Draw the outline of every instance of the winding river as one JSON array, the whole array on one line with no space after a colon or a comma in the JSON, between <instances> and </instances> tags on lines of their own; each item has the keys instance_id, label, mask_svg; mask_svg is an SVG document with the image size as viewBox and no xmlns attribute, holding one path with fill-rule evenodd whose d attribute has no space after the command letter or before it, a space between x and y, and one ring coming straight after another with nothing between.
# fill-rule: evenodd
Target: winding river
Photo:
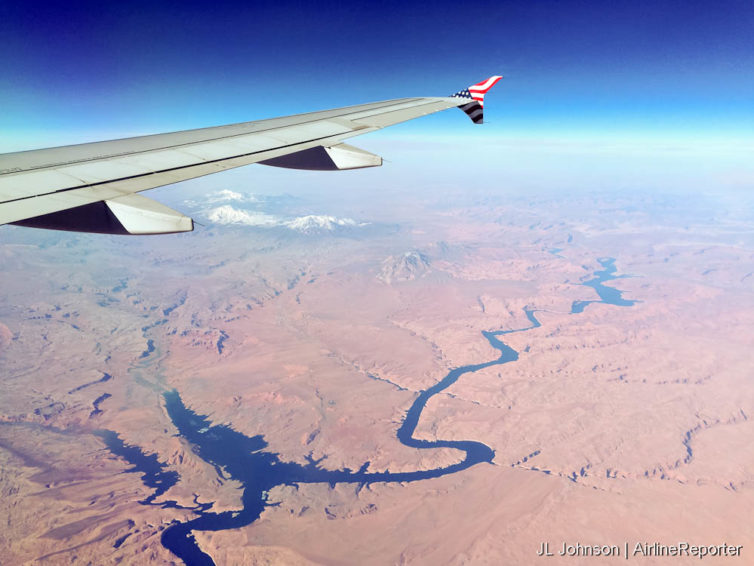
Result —
<instances>
[{"instance_id":1,"label":"winding river","mask_svg":"<svg viewBox=\"0 0 754 566\"><path fill-rule=\"evenodd\" d=\"M266 505L267 493L276 486L309 483L326 483L333 486L339 483L412 482L456 473L481 463L492 463L496 452L488 446L475 440L424 440L415 438L414 434L424 409L431 398L445 390L463 376L493 366L516 361L519 353L499 339L503 335L539 328L540 324L535 315L536 310L524 308L530 325L519 329L482 332L483 336L499 354L497 358L487 362L452 369L442 380L418 394L397 431L397 438L404 445L418 449L452 448L461 452L464 458L454 464L434 469L400 473L382 472L368 472L369 462L365 462L358 470L328 470L320 467L320 461L310 459L306 465L281 461L277 454L266 451L267 444L262 436L248 437L224 425L213 425L206 416L200 415L185 406L178 392L174 390L163 393L166 410L179 434L192 444L198 456L215 467L221 477L234 479L243 485L242 510L217 513L212 511L212 504L198 504L191 508L197 516L186 522L175 522L162 532L162 544L188 565L214 565L212 558L201 550L193 535L193 531L214 531L239 528L250 524L259 518ZM125 445L115 433L101 430L100 435L110 450L134 465L129 471L141 471L143 483L156 491L141 504L156 505L154 499L179 480L177 473L170 471L152 455L145 454L137 447ZM635 301L623 299L621 291L603 284L616 278L615 258L600 258L599 262L603 269L594 273L594 277L582 284L594 289L600 300L573 302L571 314L581 313L589 304L600 303L625 307L634 305ZM161 506L178 507L175 502L164 502Z\"/></svg>"}]
</instances>

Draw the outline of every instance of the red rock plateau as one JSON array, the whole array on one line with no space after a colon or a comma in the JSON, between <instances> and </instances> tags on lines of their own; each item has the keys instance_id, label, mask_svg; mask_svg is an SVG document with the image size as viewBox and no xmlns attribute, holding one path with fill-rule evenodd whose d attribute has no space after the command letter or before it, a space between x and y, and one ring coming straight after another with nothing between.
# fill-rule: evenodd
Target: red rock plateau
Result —
<instances>
[{"instance_id":1,"label":"red rock plateau","mask_svg":"<svg viewBox=\"0 0 754 566\"><path fill-rule=\"evenodd\" d=\"M519 360L466 373L448 389L430 398L414 435L425 440L474 440L494 449L494 460L434 479L394 482L278 485L269 491L262 517L243 528L194 532L198 546L218 564L583 564L624 562L646 564L754 564L754 229L742 209L715 198L590 195L439 205L419 201L382 223L375 204L356 220L370 226L296 236L286 227L206 227L186 236L127 238L54 233L7 227L0 228L0 388L0 564L182 564L159 540L167 526L194 518L199 503L213 503L212 512L241 510L242 484L205 460L179 432L166 411L162 394L174 388L193 411L250 437L261 435L281 461L305 465L310 457L325 469L406 472L444 467L460 462L464 453L453 448L417 449L403 445L395 435L415 397L458 367L492 361L499 355L481 331L520 330L498 338L519 353ZM142 503L154 493L130 463L108 450L97 430L112 430L128 445L137 447L181 478L149 504ZM632 554L636 544L741 545L739 557L655 557ZM616 277L604 285L620 290L632 306L605 305L587 283L607 256L615 259ZM563 544L616 545L621 553L611 558L557 555ZM546 540L556 556L539 558L537 552ZM572 315L574 301L595 301ZM532 312L542 326L532 327L524 309Z\"/></svg>"}]
</instances>

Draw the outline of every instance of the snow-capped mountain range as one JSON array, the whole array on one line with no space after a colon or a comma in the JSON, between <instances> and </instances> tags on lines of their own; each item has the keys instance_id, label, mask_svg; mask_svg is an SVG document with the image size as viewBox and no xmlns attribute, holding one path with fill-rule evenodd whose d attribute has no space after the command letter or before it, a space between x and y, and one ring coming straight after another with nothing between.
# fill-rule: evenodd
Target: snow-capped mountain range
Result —
<instances>
[{"instance_id":1,"label":"snow-capped mountain range","mask_svg":"<svg viewBox=\"0 0 754 566\"><path fill-rule=\"evenodd\" d=\"M250 195L243 195L226 189L212 194L205 200L205 204L220 205L198 211L211 223L219 225L238 225L268 228L281 227L305 234L324 232L334 232L345 229L367 226L369 223L360 223L351 218L328 215L319 215L289 216L273 214L259 210L265 203L265 199ZM191 201L186 203L195 206L199 203ZM252 205L253 209L243 205Z\"/></svg>"}]
</instances>

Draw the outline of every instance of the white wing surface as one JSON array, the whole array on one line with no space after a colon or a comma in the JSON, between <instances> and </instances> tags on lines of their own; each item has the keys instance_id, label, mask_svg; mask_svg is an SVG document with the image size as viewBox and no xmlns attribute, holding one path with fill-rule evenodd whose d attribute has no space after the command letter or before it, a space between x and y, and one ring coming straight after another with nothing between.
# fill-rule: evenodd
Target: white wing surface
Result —
<instances>
[{"instance_id":1,"label":"white wing surface","mask_svg":"<svg viewBox=\"0 0 754 566\"><path fill-rule=\"evenodd\" d=\"M481 122L480 87L486 87L482 96L501 77L492 77L450 97L407 98L245 123L0 155L0 223L43 228L116 234L161 234L193 230L193 221L188 217L138 193L153 188L253 163L300 169L329 170L349 169L382 165L380 157L343 143L346 139L453 107L460 107L477 123Z\"/></svg>"}]
</instances>

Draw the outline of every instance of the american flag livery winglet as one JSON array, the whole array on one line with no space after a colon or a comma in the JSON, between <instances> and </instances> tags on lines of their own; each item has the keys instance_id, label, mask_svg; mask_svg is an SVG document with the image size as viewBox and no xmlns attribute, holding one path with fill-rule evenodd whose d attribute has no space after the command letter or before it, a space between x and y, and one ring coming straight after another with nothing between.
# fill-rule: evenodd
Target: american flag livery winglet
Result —
<instances>
[{"instance_id":1,"label":"american flag livery winglet","mask_svg":"<svg viewBox=\"0 0 754 566\"><path fill-rule=\"evenodd\" d=\"M472 120L475 123L479 124L483 123L483 118L484 96L503 76L493 76L483 81L482 81L452 95L452 97L471 99L472 101L460 107Z\"/></svg>"}]
</instances>

